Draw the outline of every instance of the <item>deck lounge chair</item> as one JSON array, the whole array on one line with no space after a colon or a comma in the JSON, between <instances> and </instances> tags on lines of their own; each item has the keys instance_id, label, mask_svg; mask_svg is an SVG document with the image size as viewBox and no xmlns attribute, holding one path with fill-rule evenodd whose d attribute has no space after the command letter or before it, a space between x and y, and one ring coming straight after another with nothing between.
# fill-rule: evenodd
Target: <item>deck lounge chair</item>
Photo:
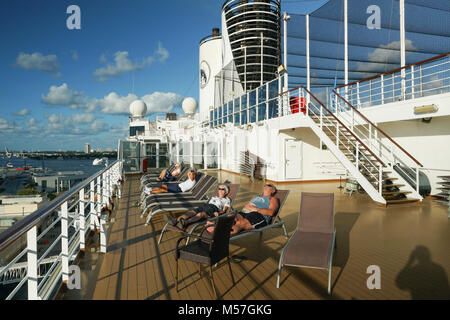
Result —
<instances>
[{"instance_id":1,"label":"deck lounge chair","mask_svg":"<svg viewBox=\"0 0 450 320\"><path fill-rule=\"evenodd\" d=\"M158 181L157 178L159 178L159 174L155 174L157 175L149 176L145 177L147 178L141 179L141 189L146 185L147 185L150 183L158 183L162 182L165 183L162 181ZM187 166L183 166L183 164L180 169L180 173L176 178L177 182L181 177L183 177L186 172L187 172L189 168ZM175 165L169 172L172 173L174 169L175 171Z\"/></svg>"},{"instance_id":2,"label":"deck lounge chair","mask_svg":"<svg viewBox=\"0 0 450 320\"><path fill-rule=\"evenodd\" d=\"M162 170L159 172L150 172L142 175L140 179L141 181L141 182L147 179L151 178L155 178L159 177L160 174ZM174 170L176 165L173 162L167 169L170 173Z\"/></svg>"},{"instance_id":3,"label":"deck lounge chair","mask_svg":"<svg viewBox=\"0 0 450 320\"><path fill-rule=\"evenodd\" d=\"M270 229L276 227L282 227L284 232L285 237L288 238L288 234L285 226L285 222L280 218L279 214L287 198L290 191L288 190L278 190L274 196L279 201L279 205L278 209L273 216L270 224L262 228L245 231L243 231L231 237L230 241L234 240L239 239L252 234L259 233L261 238L264 230Z\"/></svg>"},{"instance_id":4,"label":"deck lounge chair","mask_svg":"<svg viewBox=\"0 0 450 320\"><path fill-rule=\"evenodd\" d=\"M336 232L334 228L334 194L326 193L302 193L297 228L282 251L279 262L277 285L278 289L280 284L281 268L285 266L306 267L311 268L328 269L328 294L331 294L331 277L333 250L335 243Z\"/></svg>"},{"instance_id":5,"label":"deck lounge chair","mask_svg":"<svg viewBox=\"0 0 450 320\"><path fill-rule=\"evenodd\" d=\"M198 172L195 178L196 182L194 186L191 190L185 192L177 193L166 193L146 194L142 193L141 196L141 208L143 209L149 204L156 199L160 198L161 197L172 198L175 196L179 196L187 195L191 196L193 192L199 188L199 182L201 186L204 182L204 178L208 175L206 175L200 172ZM166 183L164 184L168 184L170 183Z\"/></svg>"},{"instance_id":6,"label":"deck lounge chair","mask_svg":"<svg viewBox=\"0 0 450 320\"><path fill-rule=\"evenodd\" d=\"M178 293L178 260L181 259L199 263L199 274L200 272L200 264L204 264L209 265L211 282L214 293L217 299L218 297L214 282L213 273L213 266L225 258L227 258L228 265L233 284L235 283L231 267L229 253L229 246L230 232L234 219L234 215L227 214L218 217L218 220L213 238L209 239L191 235L191 237L194 237L198 240L180 247L181 241L188 236L178 239L175 252L176 267L175 280L176 289Z\"/></svg>"},{"instance_id":7,"label":"deck lounge chair","mask_svg":"<svg viewBox=\"0 0 450 320\"><path fill-rule=\"evenodd\" d=\"M199 181L193 189L192 193L188 192L184 193L168 194L163 194L167 197L161 196L147 199L145 208L142 212L141 217L143 217L148 210L148 213L145 225L147 225L155 213L165 210L152 210L162 205L173 205L181 203L187 203L186 206L193 205L187 209L198 206L198 201L205 200L206 194L217 181L217 178L207 175Z\"/></svg>"},{"instance_id":8,"label":"deck lounge chair","mask_svg":"<svg viewBox=\"0 0 450 320\"><path fill-rule=\"evenodd\" d=\"M152 194L148 195L142 203L141 208L143 209L142 216L146 213L145 209L149 209L162 203L170 202L175 201L175 202L186 201L193 201L198 200L205 199L205 195L208 190L213 186L217 179L211 176L207 175L201 175L203 176L199 179L191 190L185 192L175 193L169 193Z\"/></svg>"},{"instance_id":9,"label":"deck lounge chair","mask_svg":"<svg viewBox=\"0 0 450 320\"><path fill-rule=\"evenodd\" d=\"M163 182L165 181L157 181L156 179L157 177L153 179L148 179L141 182L141 192L144 188L145 187L153 187L164 184L171 183L178 183L180 182L182 178L186 176L189 170L189 168L187 167L183 167L181 170L179 175L175 177L175 179L171 181Z\"/></svg>"},{"instance_id":10,"label":"deck lounge chair","mask_svg":"<svg viewBox=\"0 0 450 320\"><path fill-rule=\"evenodd\" d=\"M208 202L211 198L201 201L191 202L173 203L166 205L159 205L155 208L151 212L168 211L188 210L199 206ZM158 244L160 244L162 238L165 232L167 231L184 232L182 233L192 234L196 229L198 227L206 223L210 219L203 219L205 220L190 224L185 230L179 229L179 228L168 223L164 226L159 237ZM226 184L229 188L229 192L227 196L230 199L231 205L236 197L240 184ZM213 197L218 195L218 186L223 184L218 184L217 188L212 196ZM232 208L230 207L226 213L231 212Z\"/></svg>"}]
</instances>

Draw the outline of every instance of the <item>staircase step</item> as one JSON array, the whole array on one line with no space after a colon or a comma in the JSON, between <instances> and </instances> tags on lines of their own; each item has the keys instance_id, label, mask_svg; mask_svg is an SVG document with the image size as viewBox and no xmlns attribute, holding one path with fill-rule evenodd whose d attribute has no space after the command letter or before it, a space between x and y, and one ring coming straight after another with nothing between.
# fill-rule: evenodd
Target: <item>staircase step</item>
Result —
<instances>
[{"instance_id":1,"label":"staircase step","mask_svg":"<svg viewBox=\"0 0 450 320\"><path fill-rule=\"evenodd\" d=\"M395 200L386 200L387 204L388 205L393 204L397 204L410 203L417 202L420 200L414 199L399 199Z\"/></svg>"},{"instance_id":2,"label":"staircase step","mask_svg":"<svg viewBox=\"0 0 450 320\"><path fill-rule=\"evenodd\" d=\"M392 187L397 187L397 188L405 186L404 184L383 184L383 189L385 189L389 187L389 188Z\"/></svg>"},{"instance_id":3,"label":"staircase step","mask_svg":"<svg viewBox=\"0 0 450 320\"><path fill-rule=\"evenodd\" d=\"M409 194L413 192L409 191L404 191L398 190L400 191L383 191L382 194L383 196L387 195L402 194Z\"/></svg>"}]
</instances>

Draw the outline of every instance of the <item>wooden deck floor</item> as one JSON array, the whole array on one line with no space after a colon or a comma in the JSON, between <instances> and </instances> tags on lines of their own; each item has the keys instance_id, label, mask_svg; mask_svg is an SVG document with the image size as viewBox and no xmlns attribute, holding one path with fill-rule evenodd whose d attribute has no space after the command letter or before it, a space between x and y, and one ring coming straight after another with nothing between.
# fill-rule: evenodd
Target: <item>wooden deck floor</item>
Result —
<instances>
[{"instance_id":1,"label":"wooden deck floor","mask_svg":"<svg viewBox=\"0 0 450 320\"><path fill-rule=\"evenodd\" d=\"M332 296L327 296L327 270L283 268L280 289L276 288L278 262L281 251L287 241L279 228L265 231L261 240L257 234L230 243L231 254L243 255L248 259L231 265L236 283L232 283L227 265L223 262L214 271L216 286L221 299L274 299L450 299L448 276L450 269L450 258L448 246L450 242L450 225L447 216L447 208L427 198L422 204L397 205L386 208L379 207L365 195L355 194L351 196L343 194L338 187L339 183L310 183L306 184L279 184L277 188L292 190L280 214L286 222L289 236L296 227L301 192L335 192L335 226L337 230L337 249L334 256L332 275ZM139 198L139 177L128 177L123 187L123 195L115 211L115 222L110 225L107 254L101 255L88 253L81 267L84 274L82 280L89 283L77 292L70 290L58 295L58 299L210 299L214 298L207 269L203 269L200 278L196 264L180 260L180 291L176 292L174 282L175 265L174 248L179 234L168 232L160 245L156 244L165 221L160 214L155 215L149 226L145 227L138 208L133 205ZM250 182L247 178L222 172L212 172L220 181L229 180L234 183L242 183L234 208L241 208L251 196L262 191L263 181ZM366 272L369 265L378 265L381 271L381 289L368 290L366 283L369 276ZM421 259L408 266L408 261L417 247L423 252Z\"/></svg>"}]
</instances>

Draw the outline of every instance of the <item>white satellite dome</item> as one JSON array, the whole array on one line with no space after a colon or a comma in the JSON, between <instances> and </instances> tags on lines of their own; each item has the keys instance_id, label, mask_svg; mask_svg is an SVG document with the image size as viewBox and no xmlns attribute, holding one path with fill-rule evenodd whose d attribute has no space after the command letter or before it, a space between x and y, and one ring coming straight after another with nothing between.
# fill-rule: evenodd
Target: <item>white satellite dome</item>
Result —
<instances>
[{"instance_id":1,"label":"white satellite dome","mask_svg":"<svg viewBox=\"0 0 450 320\"><path fill-rule=\"evenodd\" d=\"M194 98L190 97L186 98L185 98L182 103L182 108L186 115L193 115L197 110L197 106L198 106L197 102Z\"/></svg>"},{"instance_id":2,"label":"white satellite dome","mask_svg":"<svg viewBox=\"0 0 450 320\"><path fill-rule=\"evenodd\" d=\"M147 107L145 103L141 100L134 100L130 105L130 112L132 116L132 118L136 119L140 119L144 117L147 111Z\"/></svg>"}]
</instances>

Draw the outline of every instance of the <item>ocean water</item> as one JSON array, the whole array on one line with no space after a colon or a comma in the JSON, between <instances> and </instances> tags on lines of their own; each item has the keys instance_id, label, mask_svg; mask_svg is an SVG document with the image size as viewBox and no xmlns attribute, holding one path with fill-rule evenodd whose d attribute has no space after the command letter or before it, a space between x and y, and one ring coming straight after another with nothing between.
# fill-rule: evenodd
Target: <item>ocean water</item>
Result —
<instances>
[{"instance_id":1,"label":"ocean water","mask_svg":"<svg viewBox=\"0 0 450 320\"><path fill-rule=\"evenodd\" d=\"M35 168L39 168L43 167L51 169L56 172L61 171L82 171L89 176L99 171L105 167L104 164L96 166L92 165L94 159L77 159L59 160L53 159L45 160L47 159L41 160L24 159L16 158L11 158L7 159L0 159L0 167L4 168L8 163L12 163L15 168L23 167L25 165L29 165ZM116 159L109 159L109 163L111 163Z\"/></svg>"}]
</instances>

